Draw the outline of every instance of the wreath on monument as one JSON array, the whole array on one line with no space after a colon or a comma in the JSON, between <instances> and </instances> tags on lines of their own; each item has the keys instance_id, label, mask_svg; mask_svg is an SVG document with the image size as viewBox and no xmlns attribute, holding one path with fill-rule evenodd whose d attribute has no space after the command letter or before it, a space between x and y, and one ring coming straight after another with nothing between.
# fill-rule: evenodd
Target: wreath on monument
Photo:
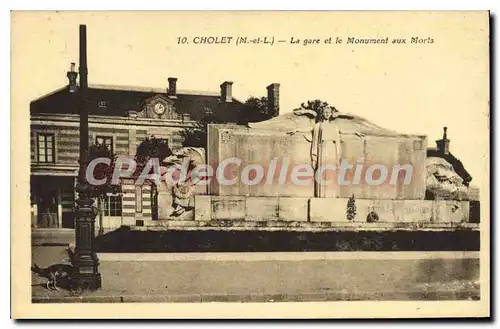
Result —
<instances>
[{"instance_id":1,"label":"wreath on monument","mask_svg":"<svg viewBox=\"0 0 500 329\"><path fill-rule=\"evenodd\" d=\"M376 222L380 219L379 218L378 214L374 211L373 210L369 212L367 216L367 222L372 223L372 222Z\"/></svg>"}]
</instances>

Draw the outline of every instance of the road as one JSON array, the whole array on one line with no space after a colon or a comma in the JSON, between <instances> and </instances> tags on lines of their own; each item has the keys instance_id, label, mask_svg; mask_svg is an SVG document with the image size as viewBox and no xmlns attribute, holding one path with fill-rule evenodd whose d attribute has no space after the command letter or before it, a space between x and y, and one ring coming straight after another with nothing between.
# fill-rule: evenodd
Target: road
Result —
<instances>
[{"instance_id":1,"label":"road","mask_svg":"<svg viewBox=\"0 0 500 329\"><path fill-rule=\"evenodd\" d=\"M120 254L106 253L98 254L101 261L99 269L103 279L103 288L99 291L82 294L87 301L116 302L153 301L227 301L374 300L477 299L479 295L479 261L477 252L446 252L425 254L410 252L338 252L300 253L274 252L270 253L142 253ZM38 246L33 248L33 261L43 267L56 263L64 262L67 258L63 247ZM38 284L45 281L33 274L33 295L36 301L76 301L66 297L77 295L66 291L49 291Z\"/></svg>"}]
</instances>

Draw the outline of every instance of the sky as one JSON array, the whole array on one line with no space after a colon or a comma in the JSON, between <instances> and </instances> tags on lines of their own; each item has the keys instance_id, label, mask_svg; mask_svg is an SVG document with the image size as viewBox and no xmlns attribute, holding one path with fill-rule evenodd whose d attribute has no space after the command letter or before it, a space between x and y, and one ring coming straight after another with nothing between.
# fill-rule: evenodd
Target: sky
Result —
<instances>
[{"instance_id":1,"label":"sky","mask_svg":"<svg viewBox=\"0 0 500 329\"><path fill-rule=\"evenodd\" d=\"M250 96L266 96L266 86L274 82L280 83L280 113L289 112L307 100L320 99L334 105L338 110L363 116L381 126L404 133L428 135L428 146L435 146L434 141L442 136L442 127L447 125L451 152L461 160L473 177L472 185L489 188L489 102L488 17L486 12L414 13L363 12L302 12L250 12L244 13L208 12L19 12L12 15L12 110L28 114L30 101L67 84L66 72L72 62L78 62L78 24L87 24L89 83L167 88L167 77L178 77L177 89L217 91L224 80L233 81L233 96L243 101ZM250 44L235 46L234 41L239 36L251 38L265 37L288 41L281 44ZM233 37L232 44L193 44L193 38L198 36ZM389 44L347 44L348 37L389 38ZM411 44L390 44L392 38L408 38L408 43L412 37L432 39L433 43ZM324 44L328 37L344 39L342 44ZM303 45L303 39L319 39L321 44ZM179 44L178 37L186 37L189 43ZM297 45L287 42L292 38L301 40ZM28 120L23 129L30 129Z\"/></svg>"}]
</instances>

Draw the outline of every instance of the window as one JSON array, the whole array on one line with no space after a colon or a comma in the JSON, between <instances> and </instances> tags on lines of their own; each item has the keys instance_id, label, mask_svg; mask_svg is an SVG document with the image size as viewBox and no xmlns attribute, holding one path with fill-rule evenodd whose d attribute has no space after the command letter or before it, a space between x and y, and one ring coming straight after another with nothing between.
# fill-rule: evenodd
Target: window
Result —
<instances>
[{"instance_id":1,"label":"window","mask_svg":"<svg viewBox=\"0 0 500 329\"><path fill-rule=\"evenodd\" d=\"M113 146L113 137L109 136L96 136L96 144L99 145L105 145L112 154L114 153Z\"/></svg>"},{"instance_id":2,"label":"window","mask_svg":"<svg viewBox=\"0 0 500 329\"><path fill-rule=\"evenodd\" d=\"M138 186L136 188L135 198L136 200L136 212L140 213L141 211L142 213L142 187Z\"/></svg>"},{"instance_id":3,"label":"window","mask_svg":"<svg viewBox=\"0 0 500 329\"><path fill-rule=\"evenodd\" d=\"M104 215L107 216L122 216L122 199L120 195L114 194L109 194L104 197Z\"/></svg>"},{"instance_id":4,"label":"window","mask_svg":"<svg viewBox=\"0 0 500 329\"><path fill-rule=\"evenodd\" d=\"M106 108L107 106L107 102L105 101L99 101L98 103L98 107L101 108Z\"/></svg>"},{"instance_id":5,"label":"window","mask_svg":"<svg viewBox=\"0 0 500 329\"><path fill-rule=\"evenodd\" d=\"M54 134L40 133L38 135L37 153L38 155L38 162L43 163L54 163L55 158L54 151Z\"/></svg>"}]
</instances>

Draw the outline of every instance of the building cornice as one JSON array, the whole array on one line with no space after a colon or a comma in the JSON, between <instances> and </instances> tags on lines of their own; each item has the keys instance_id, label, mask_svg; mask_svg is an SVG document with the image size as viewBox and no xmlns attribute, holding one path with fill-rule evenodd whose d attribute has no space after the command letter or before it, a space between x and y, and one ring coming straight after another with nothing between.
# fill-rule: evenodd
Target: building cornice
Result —
<instances>
[{"instance_id":1,"label":"building cornice","mask_svg":"<svg viewBox=\"0 0 500 329\"><path fill-rule=\"evenodd\" d=\"M37 176L76 176L79 168L76 164L75 166L67 165L47 164L31 163L31 174Z\"/></svg>"},{"instance_id":2,"label":"building cornice","mask_svg":"<svg viewBox=\"0 0 500 329\"><path fill-rule=\"evenodd\" d=\"M104 126L104 127L120 125L120 126L137 127L165 127L186 128L195 127L198 122L190 120L185 121L177 120L161 120L146 118L120 117L89 115L89 125L95 127ZM31 116L31 124L46 125L78 127L79 125L79 115L75 114L35 114Z\"/></svg>"}]
</instances>

